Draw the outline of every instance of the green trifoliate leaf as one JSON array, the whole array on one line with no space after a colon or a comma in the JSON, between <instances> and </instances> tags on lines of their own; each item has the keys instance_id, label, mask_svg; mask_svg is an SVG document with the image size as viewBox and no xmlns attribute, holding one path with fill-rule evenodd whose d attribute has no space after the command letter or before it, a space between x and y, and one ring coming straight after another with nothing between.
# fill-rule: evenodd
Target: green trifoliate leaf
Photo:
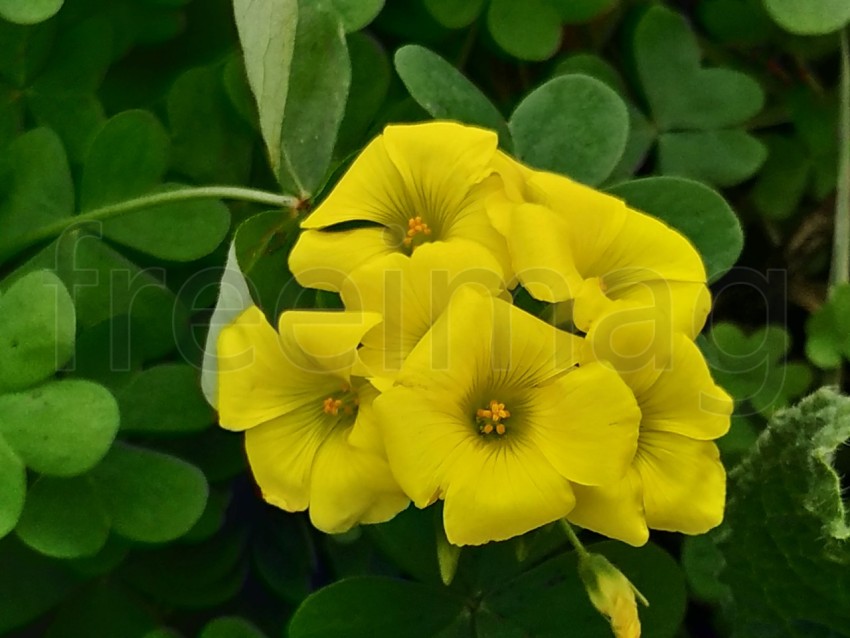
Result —
<instances>
[{"instance_id":1,"label":"green trifoliate leaf","mask_svg":"<svg viewBox=\"0 0 850 638\"><path fill-rule=\"evenodd\" d=\"M839 30L850 21L850 4L843 0L764 0L764 5L771 16L782 28L792 33L803 35L814 35L830 33Z\"/></svg>"},{"instance_id":2,"label":"green trifoliate leaf","mask_svg":"<svg viewBox=\"0 0 850 638\"><path fill-rule=\"evenodd\" d=\"M4 183L4 194L0 202L0 225L3 229L0 239L0 264L18 251L32 243L27 236L46 226L70 217L74 209L74 189L67 158L61 142L55 133L49 129L39 128L20 136L5 149L0 157L0 183Z\"/></svg>"},{"instance_id":3,"label":"green trifoliate leaf","mask_svg":"<svg viewBox=\"0 0 850 638\"><path fill-rule=\"evenodd\" d=\"M0 0L0 17L11 22L24 25L34 24L45 21L53 16L59 11L65 0Z\"/></svg>"},{"instance_id":4,"label":"green trifoliate leaf","mask_svg":"<svg viewBox=\"0 0 850 638\"><path fill-rule=\"evenodd\" d=\"M290 68L292 63L298 19L298 0L285 0L281 2L273 0L234 0L234 13L249 83L258 107L261 132L267 148L273 172L276 176L280 176L281 135L290 82Z\"/></svg>"},{"instance_id":5,"label":"green trifoliate leaf","mask_svg":"<svg viewBox=\"0 0 850 638\"><path fill-rule=\"evenodd\" d=\"M458 29L468 26L478 18L485 4L485 0L424 0L424 6L433 17L442 25L451 29Z\"/></svg>"},{"instance_id":6,"label":"green trifoliate leaf","mask_svg":"<svg viewBox=\"0 0 850 638\"><path fill-rule=\"evenodd\" d=\"M767 154L765 146L756 138L742 130L734 129L722 130L669 132L661 134L658 139L658 153L661 172L667 175L686 177L721 187L727 187L735 185L754 175L765 161Z\"/></svg>"},{"instance_id":7,"label":"green trifoliate leaf","mask_svg":"<svg viewBox=\"0 0 850 638\"><path fill-rule=\"evenodd\" d=\"M265 634L258 628L254 624L243 618L232 616L218 618L208 623L201 631L199 638L265 638Z\"/></svg>"},{"instance_id":8,"label":"green trifoliate leaf","mask_svg":"<svg viewBox=\"0 0 850 638\"><path fill-rule=\"evenodd\" d=\"M196 432L209 426L214 421L214 414L204 400L200 387L197 372L192 366L180 364L167 364L153 367L138 374L117 394L122 418L121 426L122 430L139 432L184 433Z\"/></svg>"},{"instance_id":9,"label":"green trifoliate leaf","mask_svg":"<svg viewBox=\"0 0 850 638\"><path fill-rule=\"evenodd\" d=\"M419 45L406 45L397 51L394 59L396 70L413 98L436 119L449 119L494 130L498 132L502 146L510 148L510 133L507 125L498 110L480 90L452 65L438 55Z\"/></svg>"},{"instance_id":10,"label":"green trifoliate leaf","mask_svg":"<svg viewBox=\"0 0 850 638\"><path fill-rule=\"evenodd\" d=\"M110 522L88 477L82 476L69 479L42 477L33 484L27 494L26 506L16 530L17 535L29 546L45 555L63 559L94 555L105 545L109 532Z\"/></svg>"},{"instance_id":11,"label":"green trifoliate leaf","mask_svg":"<svg viewBox=\"0 0 850 638\"><path fill-rule=\"evenodd\" d=\"M837 368L841 363L843 358L850 359L850 285L844 284L835 287L826 303L808 318L806 325L806 354L810 361L820 368L827 369Z\"/></svg>"},{"instance_id":12,"label":"green trifoliate leaf","mask_svg":"<svg viewBox=\"0 0 850 638\"><path fill-rule=\"evenodd\" d=\"M818 638L850 636L850 530L839 477L833 466L836 452L850 437L850 400L829 389L822 389L793 408L776 414L753 452L730 476L729 495L725 525L714 535L726 563L720 579L731 588L736 636L779 636L790 638Z\"/></svg>"},{"instance_id":13,"label":"green trifoliate leaf","mask_svg":"<svg viewBox=\"0 0 850 638\"><path fill-rule=\"evenodd\" d=\"M463 609L463 600L444 588L440 589L412 582L377 576L366 576L341 580L310 595L297 610L289 626L289 638L370 638L374 636L404 635L410 638L431 638L453 624Z\"/></svg>"},{"instance_id":14,"label":"green trifoliate leaf","mask_svg":"<svg viewBox=\"0 0 850 638\"><path fill-rule=\"evenodd\" d=\"M638 73L653 115L661 130L696 129L707 130L739 125L760 111L764 101L764 94L758 83L743 73L723 68L702 68L700 62L701 53L694 35L683 16L661 6L653 6L644 15L637 27L634 38L634 51Z\"/></svg>"},{"instance_id":15,"label":"green trifoliate leaf","mask_svg":"<svg viewBox=\"0 0 850 638\"><path fill-rule=\"evenodd\" d=\"M22 392L0 395L0 434L28 467L40 473L55 476L75 476L87 471L102 459L113 442L119 423L118 405L110 392L100 385L85 380L68 379L45 384Z\"/></svg>"},{"instance_id":16,"label":"green trifoliate leaf","mask_svg":"<svg viewBox=\"0 0 850 638\"><path fill-rule=\"evenodd\" d=\"M22 545L13 535L0 542L0 564L3 568L0 572L0 633L7 634L10 629L25 625L53 607L67 596L80 580L63 563L48 558Z\"/></svg>"},{"instance_id":17,"label":"green trifoliate leaf","mask_svg":"<svg viewBox=\"0 0 850 638\"><path fill-rule=\"evenodd\" d=\"M546 0L526 0L520 4L513 0L491 0L487 13L487 24L490 32L497 44L507 52L520 59L538 61L547 59L556 53L561 41L561 18L556 9Z\"/></svg>"},{"instance_id":18,"label":"green trifoliate leaf","mask_svg":"<svg viewBox=\"0 0 850 638\"><path fill-rule=\"evenodd\" d=\"M97 491L111 519L114 531L128 539L152 543L166 542L181 536L190 530L204 511L208 494L208 485L202 472L195 467L172 456L140 448L120 444L113 447L105 458L91 473Z\"/></svg>"},{"instance_id":19,"label":"green trifoliate leaf","mask_svg":"<svg viewBox=\"0 0 850 638\"><path fill-rule=\"evenodd\" d=\"M6 442L0 435L0 538L4 537L15 528L24 507L27 480L25 466L11 447Z\"/></svg>"},{"instance_id":20,"label":"green trifoliate leaf","mask_svg":"<svg viewBox=\"0 0 850 638\"><path fill-rule=\"evenodd\" d=\"M519 104L511 117L509 124L517 157L535 168L561 173L585 184L598 185L609 176L623 155L629 131L628 109L616 92L598 80L582 75L568 75L552 79L536 89Z\"/></svg>"},{"instance_id":21,"label":"green trifoliate leaf","mask_svg":"<svg viewBox=\"0 0 850 638\"><path fill-rule=\"evenodd\" d=\"M771 325L747 335L732 323L715 323L705 342L705 353L715 378L739 403L747 401L761 414L768 416L778 409L789 405L791 401L806 393L813 381L811 370L804 363L784 361L791 346L791 337L784 328Z\"/></svg>"},{"instance_id":22,"label":"green trifoliate leaf","mask_svg":"<svg viewBox=\"0 0 850 638\"><path fill-rule=\"evenodd\" d=\"M302 0L299 4L298 21L293 52L286 105L281 132L281 160L280 181L285 191L304 197L315 195L328 172L339 128L344 115L351 77L351 67L343 27L337 14L312 0Z\"/></svg>"},{"instance_id":23,"label":"green trifoliate leaf","mask_svg":"<svg viewBox=\"0 0 850 638\"><path fill-rule=\"evenodd\" d=\"M339 17L346 32L352 32L357 31L365 27L377 17L384 5L384 0L330 0L330 4Z\"/></svg>"},{"instance_id":24,"label":"green trifoliate leaf","mask_svg":"<svg viewBox=\"0 0 850 638\"><path fill-rule=\"evenodd\" d=\"M41 270L30 273L17 281L0 297L0 393L24 389L50 377L71 358L74 350L76 319L73 302L62 281L51 272Z\"/></svg>"},{"instance_id":25,"label":"green trifoliate leaf","mask_svg":"<svg viewBox=\"0 0 850 638\"><path fill-rule=\"evenodd\" d=\"M80 207L82 212L136 197L147 193L160 181L168 166L170 142L165 129L151 112L140 110L123 111L109 120L93 140L85 159L79 197Z\"/></svg>"}]
</instances>

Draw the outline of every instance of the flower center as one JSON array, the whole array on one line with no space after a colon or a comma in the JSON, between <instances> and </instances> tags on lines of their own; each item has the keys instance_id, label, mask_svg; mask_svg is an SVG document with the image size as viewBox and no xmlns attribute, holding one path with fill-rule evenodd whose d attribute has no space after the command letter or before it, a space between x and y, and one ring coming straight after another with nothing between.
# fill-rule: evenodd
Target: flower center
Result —
<instances>
[{"instance_id":1,"label":"flower center","mask_svg":"<svg viewBox=\"0 0 850 638\"><path fill-rule=\"evenodd\" d=\"M489 435L495 432L496 436L503 436L506 432L506 426L502 421L510 417L511 413L505 408L505 404L494 399L489 402L489 407L478 409L476 413L476 421L479 427L479 432L485 435Z\"/></svg>"},{"instance_id":2,"label":"flower center","mask_svg":"<svg viewBox=\"0 0 850 638\"><path fill-rule=\"evenodd\" d=\"M345 416L353 416L357 411L359 404L359 399L356 392L347 384L344 384L340 392L334 395L329 396L323 400L323 412L328 415L337 416L341 414Z\"/></svg>"},{"instance_id":3,"label":"flower center","mask_svg":"<svg viewBox=\"0 0 850 638\"><path fill-rule=\"evenodd\" d=\"M421 215L408 219L408 228L406 236L403 240L403 244L408 247L415 247L414 243L420 243L425 236L431 235L432 230L427 223L423 221Z\"/></svg>"}]
</instances>

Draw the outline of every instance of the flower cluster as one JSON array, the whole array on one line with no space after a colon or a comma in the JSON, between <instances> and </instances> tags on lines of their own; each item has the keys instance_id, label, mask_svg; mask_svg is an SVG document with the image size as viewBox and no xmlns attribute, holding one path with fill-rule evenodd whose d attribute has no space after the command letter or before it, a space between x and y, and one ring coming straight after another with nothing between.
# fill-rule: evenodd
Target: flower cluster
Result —
<instances>
[{"instance_id":1,"label":"flower cluster","mask_svg":"<svg viewBox=\"0 0 850 638\"><path fill-rule=\"evenodd\" d=\"M442 498L446 536L457 546L510 538L561 518L636 546L647 541L649 528L700 534L721 522L725 495L725 473L713 441L727 430L733 402L714 382L693 340L705 322L710 303L704 267L692 244L674 230L616 198L554 174L532 170L498 150L495 133L450 122L390 126L364 149L330 194L302 224L303 231L290 256L290 268L301 285L339 293L346 310L283 312L276 332L259 309L252 307L222 331L218 344L220 422L226 429L245 430L248 459L266 500L290 512L309 509L312 522L323 531L341 532L356 524L386 521L412 502L421 509ZM513 302L532 298L542 310L535 316Z\"/></svg>"}]
</instances>

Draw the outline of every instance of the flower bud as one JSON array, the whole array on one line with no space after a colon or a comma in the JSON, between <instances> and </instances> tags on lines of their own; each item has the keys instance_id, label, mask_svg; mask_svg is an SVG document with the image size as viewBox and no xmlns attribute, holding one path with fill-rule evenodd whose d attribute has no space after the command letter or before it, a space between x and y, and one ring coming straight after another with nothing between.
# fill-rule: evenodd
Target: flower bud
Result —
<instances>
[{"instance_id":1,"label":"flower bud","mask_svg":"<svg viewBox=\"0 0 850 638\"><path fill-rule=\"evenodd\" d=\"M636 601L636 596L644 605L648 605L647 601L625 576L601 554L587 554L579 559L579 574L591 601L598 611L608 618L616 638L640 638L641 630Z\"/></svg>"}]
</instances>

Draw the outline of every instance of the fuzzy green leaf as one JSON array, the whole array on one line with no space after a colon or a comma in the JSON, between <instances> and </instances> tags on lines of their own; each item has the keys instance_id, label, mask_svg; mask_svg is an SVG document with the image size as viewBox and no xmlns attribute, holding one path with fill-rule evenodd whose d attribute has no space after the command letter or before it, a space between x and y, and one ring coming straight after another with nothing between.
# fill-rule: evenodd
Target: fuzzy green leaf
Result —
<instances>
[{"instance_id":1,"label":"fuzzy green leaf","mask_svg":"<svg viewBox=\"0 0 850 638\"><path fill-rule=\"evenodd\" d=\"M736 636L771 636L817 638L850 636L850 530L839 478L833 466L836 452L850 437L850 400L829 389L822 389L793 408L776 414L753 452L730 475L729 500L724 526L714 535L726 563L720 579L731 587Z\"/></svg>"}]
</instances>

